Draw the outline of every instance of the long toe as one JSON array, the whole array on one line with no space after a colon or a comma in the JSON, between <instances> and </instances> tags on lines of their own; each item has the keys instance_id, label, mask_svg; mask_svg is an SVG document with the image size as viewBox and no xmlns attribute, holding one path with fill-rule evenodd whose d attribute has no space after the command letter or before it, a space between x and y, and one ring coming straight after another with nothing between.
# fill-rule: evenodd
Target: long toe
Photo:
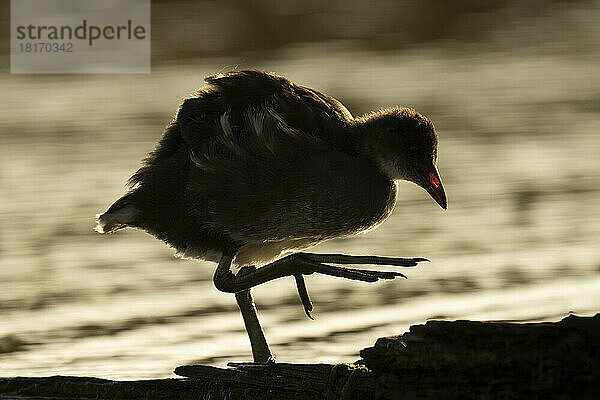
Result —
<instances>
[{"instance_id":1,"label":"long toe","mask_svg":"<svg viewBox=\"0 0 600 400\"><path fill-rule=\"evenodd\" d=\"M307 262L312 265L311 266L312 271L321 274L355 280L372 283L382 279L393 279L398 276L406 278L402 273L390 271L383 271L363 270L343 267L333 266L327 264Z\"/></svg>"},{"instance_id":2,"label":"long toe","mask_svg":"<svg viewBox=\"0 0 600 400\"><path fill-rule=\"evenodd\" d=\"M401 277L407 279L406 275L402 273L394 271L367 270L348 268L343 268L346 270L355 271L353 272L361 273L365 275L375 277L379 279L394 279L397 277Z\"/></svg>"},{"instance_id":3,"label":"long toe","mask_svg":"<svg viewBox=\"0 0 600 400\"><path fill-rule=\"evenodd\" d=\"M341 254L328 254L302 253L305 255L311 260L316 262L336 264L352 264L375 265L383 265L405 267L414 267L420 262L430 261L425 258L406 258L392 257L370 256L357 256Z\"/></svg>"},{"instance_id":4,"label":"long toe","mask_svg":"<svg viewBox=\"0 0 600 400\"><path fill-rule=\"evenodd\" d=\"M370 274L365 274L364 271L346 268L332 266L326 265L329 267L317 272L327 275L349 279L372 283L377 281L381 278Z\"/></svg>"},{"instance_id":5,"label":"long toe","mask_svg":"<svg viewBox=\"0 0 600 400\"><path fill-rule=\"evenodd\" d=\"M315 319L311 315L312 309L313 311L313 306L309 296L304 278L302 275L295 275L295 277L298 293L304 308L305 313L310 320Z\"/></svg>"}]
</instances>

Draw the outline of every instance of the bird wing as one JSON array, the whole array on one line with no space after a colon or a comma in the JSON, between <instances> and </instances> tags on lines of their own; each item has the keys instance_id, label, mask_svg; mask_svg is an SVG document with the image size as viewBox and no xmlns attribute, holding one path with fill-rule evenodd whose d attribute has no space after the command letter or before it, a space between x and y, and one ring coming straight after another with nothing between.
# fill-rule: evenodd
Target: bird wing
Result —
<instances>
[{"instance_id":1,"label":"bird wing","mask_svg":"<svg viewBox=\"0 0 600 400\"><path fill-rule=\"evenodd\" d=\"M241 71L206 78L209 86L199 91L198 96L184 101L176 120L189 153L189 171L186 190L186 201L199 223L206 228L244 242L306 238L327 238L357 232L373 224L373 220L388 212L390 195L395 198L395 189L380 176L375 176L356 158L345 128L353 117L337 100L316 91L293 84L283 77L254 71ZM377 190L385 200L377 211L371 203L373 195ZM372 216L365 212L365 207L374 210Z\"/></svg>"},{"instance_id":2,"label":"bird wing","mask_svg":"<svg viewBox=\"0 0 600 400\"><path fill-rule=\"evenodd\" d=\"M235 71L205 78L208 86L199 90L196 97L189 98L181 106L177 119L185 142L192 147L212 136L248 136L248 130L259 131L255 139L269 144L272 138L265 136L269 133L261 124L266 118L276 122L279 128L273 135L296 135L300 133L322 139L350 154L354 152L343 128L353 119L349 111L336 99L312 89L297 85L282 77L259 71Z\"/></svg>"}]
</instances>

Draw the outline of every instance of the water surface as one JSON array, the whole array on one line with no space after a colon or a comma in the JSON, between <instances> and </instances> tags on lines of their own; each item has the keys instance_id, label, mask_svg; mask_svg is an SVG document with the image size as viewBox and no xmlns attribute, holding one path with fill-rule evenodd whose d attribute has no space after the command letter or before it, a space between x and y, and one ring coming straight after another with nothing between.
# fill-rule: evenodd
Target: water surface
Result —
<instances>
[{"instance_id":1,"label":"water surface","mask_svg":"<svg viewBox=\"0 0 600 400\"><path fill-rule=\"evenodd\" d=\"M151 149L183 98L202 85L202 76L239 66L271 70L340 98L356 114L391 105L410 105L432 118L440 134L439 166L449 197L449 211L443 212L422 189L402 182L397 207L387 222L369 234L326 242L314 251L428 257L432 262L406 272L410 279L368 284L310 275L306 281L315 305L315 322L305 318L292 279L281 279L254 290L265 333L279 359L286 362L355 361L361 348L372 345L378 337L403 333L409 326L432 318L530 321L559 319L571 312L589 316L600 310L600 214L597 209L600 199L600 53L588 44L599 38L597 25L587 22L600 16L597 3L585 3L564 14L564 9L551 10L541 17L511 17L509 25L488 32L476 41L430 41L423 45L373 51L333 38L282 46L279 52L254 61L216 52L209 58L186 58L184 63L156 63L150 75L29 76L1 74L0 110L0 376L86 375L125 379L170 376L175 365L198 362L224 366L228 360L250 360L250 348L233 296L216 291L211 280L215 264L175 259L171 249L142 232L126 231L102 237L93 232L94 217L123 193L125 180L136 170L139 160ZM555 33L555 25L567 26L560 36Z\"/></svg>"}]
</instances>

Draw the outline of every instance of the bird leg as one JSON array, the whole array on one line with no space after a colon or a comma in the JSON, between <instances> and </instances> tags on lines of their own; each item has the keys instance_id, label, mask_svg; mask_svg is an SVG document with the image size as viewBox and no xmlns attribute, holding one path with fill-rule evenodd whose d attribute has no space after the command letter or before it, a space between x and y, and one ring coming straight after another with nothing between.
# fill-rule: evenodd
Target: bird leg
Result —
<instances>
[{"instance_id":1,"label":"bird leg","mask_svg":"<svg viewBox=\"0 0 600 400\"><path fill-rule=\"evenodd\" d=\"M383 265L406 267L416 266L418 262L429 261L423 258L401 258L370 256L354 256L339 254L328 254L296 253L270 263L244 274L234 275L230 269L234 255L223 255L215 272L213 279L214 283L218 290L230 293L236 293L259 285L269 281L287 276L308 275L315 273L367 282L375 282L381 279L392 279L399 276L406 278L403 273L390 271L365 270L329 265L324 263L343 264L360 264ZM303 288L300 283L298 288Z\"/></svg>"},{"instance_id":2,"label":"bird leg","mask_svg":"<svg viewBox=\"0 0 600 400\"><path fill-rule=\"evenodd\" d=\"M254 363L270 363L274 362L274 357L271 352L258 318L256 308L251 293L251 288L235 293L235 297L243 318L244 324L250 340ZM249 273L256 268L248 266L241 269L239 274Z\"/></svg>"},{"instance_id":3,"label":"bird leg","mask_svg":"<svg viewBox=\"0 0 600 400\"><path fill-rule=\"evenodd\" d=\"M421 258L402 258L371 256L355 256L340 254L295 253L243 274L234 275L230 269L234 254L224 254L221 259L213 277L214 284L218 290L230 293L237 293L272 280L287 276L295 276L298 291L306 312L310 314L312 307L305 285L303 275L318 273L331 276L367 282L375 282L381 279L393 279L398 276L406 278L406 276L399 272L370 270L364 270L330 265L325 263L340 264L359 264L386 265L404 267L416 266L419 262L428 260Z\"/></svg>"}]
</instances>

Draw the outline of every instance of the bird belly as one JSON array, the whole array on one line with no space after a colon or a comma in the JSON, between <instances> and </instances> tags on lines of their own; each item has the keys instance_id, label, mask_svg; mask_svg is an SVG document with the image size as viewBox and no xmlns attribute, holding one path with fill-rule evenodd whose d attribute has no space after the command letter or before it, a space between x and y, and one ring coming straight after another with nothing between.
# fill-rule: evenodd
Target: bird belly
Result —
<instances>
[{"instance_id":1,"label":"bird belly","mask_svg":"<svg viewBox=\"0 0 600 400\"><path fill-rule=\"evenodd\" d=\"M247 265L253 265L260 266L279 258L288 252L307 248L318 244L320 240L313 238L304 238L300 239L290 239L274 241L269 241L249 243L241 247L234 258L233 263L237 269Z\"/></svg>"}]
</instances>

